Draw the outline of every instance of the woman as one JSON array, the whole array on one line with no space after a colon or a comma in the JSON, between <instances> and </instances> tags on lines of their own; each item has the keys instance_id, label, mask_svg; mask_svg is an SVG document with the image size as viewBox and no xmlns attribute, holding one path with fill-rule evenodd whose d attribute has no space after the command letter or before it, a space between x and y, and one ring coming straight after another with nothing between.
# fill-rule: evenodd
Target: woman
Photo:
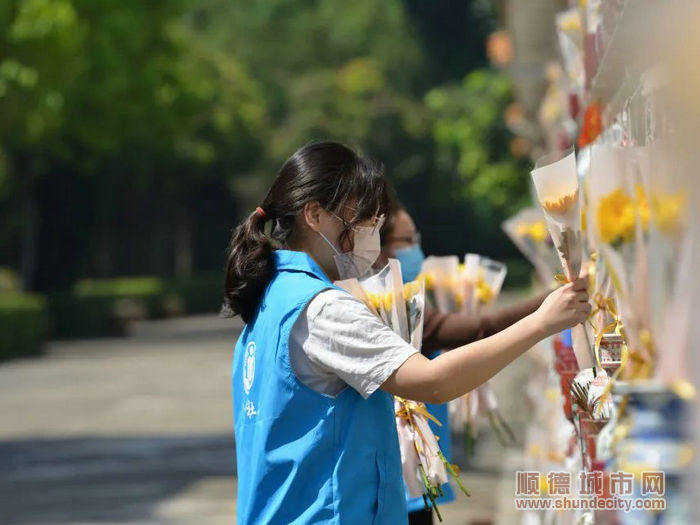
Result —
<instances>
[{"instance_id":1,"label":"woman","mask_svg":"<svg viewBox=\"0 0 700 525\"><path fill-rule=\"evenodd\" d=\"M246 325L236 345L233 362L233 398L238 471L238 524L406 524L407 520L392 394L438 404L454 399L480 385L545 336L582 322L590 312L585 280L578 280L552 293L534 313L500 333L429 361L385 326L362 303L332 284L341 273L363 275L379 256L379 231L386 208L386 182L379 168L340 143L320 142L304 146L285 162L262 204L234 232L229 249L224 302L230 314L241 315Z\"/></svg>"},{"instance_id":2,"label":"woman","mask_svg":"<svg viewBox=\"0 0 700 525\"><path fill-rule=\"evenodd\" d=\"M492 313L477 315L467 315L456 313L441 313L431 307L426 307L423 336L422 353L431 360L441 354L441 350L458 347L497 333L537 310L545 298L544 294ZM421 270L424 259L419 236L413 220L401 203L397 200L392 191L388 216L381 230L381 253L376 263L376 267L383 267L389 258L396 258L400 262L404 281L409 282L417 278ZM451 440L447 405L428 405L428 411L442 423L441 427L430 423L432 429L440 439L440 447L447 458L451 459ZM429 525L433 524L432 509L425 509L424 498L410 498L406 492L409 525ZM444 495L437 500L438 504L447 503L456 499L450 485L445 488Z\"/></svg>"}]
</instances>

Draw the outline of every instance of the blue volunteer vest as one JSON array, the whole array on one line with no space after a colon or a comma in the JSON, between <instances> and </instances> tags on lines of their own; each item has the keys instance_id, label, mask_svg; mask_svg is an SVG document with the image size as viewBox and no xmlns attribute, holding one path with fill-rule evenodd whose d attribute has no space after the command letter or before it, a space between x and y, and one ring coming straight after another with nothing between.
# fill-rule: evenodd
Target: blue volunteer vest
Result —
<instances>
[{"instance_id":1,"label":"blue volunteer vest","mask_svg":"<svg viewBox=\"0 0 700 525\"><path fill-rule=\"evenodd\" d=\"M276 269L253 319L244 329L236 345L233 360L233 401L238 480L237 525L313 524L344 525L401 525L407 523L407 518L392 395L379 390L365 400L350 386L335 397L320 394L299 382L290 365L288 343L292 326L314 296L333 285L318 265L305 253L281 250L274 252Z\"/></svg>"},{"instance_id":2,"label":"blue volunteer vest","mask_svg":"<svg viewBox=\"0 0 700 525\"><path fill-rule=\"evenodd\" d=\"M429 413L435 417L443 426L438 426L433 421L429 421L429 425L437 437L440 448L448 461L451 461L452 456L451 451L451 439L448 415L448 404L442 404L436 405L426 403L426 407ZM425 503L422 496L411 498L408 493L408 489L405 489L405 495L408 512L420 511L425 509ZM443 496L436 499L437 505L448 503L455 500L455 495L450 482L443 486ZM436 357L442 352L438 350L429 356L430 360ZM428 501L429 506L431 501Z\"/></svg>"}]
</instances>

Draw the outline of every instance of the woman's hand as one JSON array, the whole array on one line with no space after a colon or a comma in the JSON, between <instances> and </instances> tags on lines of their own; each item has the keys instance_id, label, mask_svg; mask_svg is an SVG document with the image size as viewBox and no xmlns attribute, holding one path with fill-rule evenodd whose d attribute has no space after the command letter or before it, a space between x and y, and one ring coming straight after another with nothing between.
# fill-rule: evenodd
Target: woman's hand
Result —
<instances>
[{"instance_id":1,"label":"woman's hand","mask_svg":"<svg viewBox=\"0 0 700 525\"><path fill-rule=\"evenodd\" d=\"M584 322L588 317L591 311L587 289L588 277L581 277L559 288L548 295L539 308L534 314L543 331L547 336L555 334Z\"/></svg>"},{"instance_id":2,"label":"woman's hand","mask_svg":"<svg viewBox=\"0 0 700 525\"><path fill-rule=\"evenodd\" d=\"M544 338L585 321L591 311L587 290L587 278L580 278L554 291L547 296L538 310L495 335L466 345L445 353L430 361L419 353L412 355L384 382L381 388L391 394L419 401L440 404L461 396L486 382L511 362Z\"/></svg>"}]
</instances>

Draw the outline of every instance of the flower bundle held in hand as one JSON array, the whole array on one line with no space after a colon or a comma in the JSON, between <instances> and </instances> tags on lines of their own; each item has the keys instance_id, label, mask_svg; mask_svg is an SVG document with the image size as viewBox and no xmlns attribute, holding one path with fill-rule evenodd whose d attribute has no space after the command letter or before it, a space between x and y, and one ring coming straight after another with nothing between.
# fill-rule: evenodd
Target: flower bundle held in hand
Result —
<instances>
[{"instance_id":1,"label":"flower bundle held in hand","mask_svg":"<svg viewBox=\"0 0 700 525\"><path fill-rule=\"evenodd\" d=\"M567 156L553 162L547 157L539 161L537 166L531 173L538 199L547 217L551 222L550 232L554 241L568 280L577 278L580 270L582 258L581 213L575 155L572 150Z\"/></svg>"},{"instance_id":2,"label":"flower bundle held in hand","mask_svg":"<svg viewBox=\"0 0 700 525\"><path fill-rule=\"evenodd\" d=\"M426 296L429 303L440 312L453 313L461 311L465 303L464 291L460 286L460 264L457 256L429 256L424 261L419 279L425 283Z\"/></svg>"},{"instance_id":3,"label":"flower bundle held in hand","mask_svg":"<svg viewBox=\"0 0 700 525\"><path fill-rule=\"evenodd\" d=\"M464 430L468 451L473 451L473 445L478 433L479 422L481 418L487 419L500 442L505 445L516 441L513 433L500 412L495 394L489 382L487 382L466 395L451 402L448 408L453 428ZM477 254L465 254L465 264L461 267L460 280L461 290L466 299L461 312L470 315L477 315L491 308L495 303L500 293L507 271L506 266L502 263Z\"/></svg>"},{"instance_id":4,"label":"flower bundle held in hand","mask_svg":"<svg viewBox=\"0 0 700 525\"><path fill-rule=\"evenodd\" d=\"M429 257L424 262L419 280L425 283L426 296L430 304L442 313L460 313L472 315L482 308L494 304L505 278L506 267L501 263L476 254L467 254L462 265L457 256Z\"/></svg>"},{"instance_id":5,"label":"flower bundle held in hand","mask_svg":"<svg viewBox=\"0 0 700 525\"><path fill-rule=\"evenodd\" d=\"M539 160L536 167L531 173L538 200L544 212L565 274L561 280L572 281L578 277L582 266L583 250L583 238L582 233L580 195L575 153L573 149L564 156L546 156ZM595 365L588 334L582 324L572 328L573 345L579 367L587 368Z\"/></svg>"},{"instance_id":6,"label":"flower bundle held in hand","mask_svg":"<svg viewBox=\"0 0 700 525\"><path fill-rule=\"evenodd\" d=\"M453 477L465 494L469 495L459 480L457 467L450 464L440 450L437 438L429 427L428 419L440 424L427 410L425 404L395 396L394 401L404 481L412 497L423 496L426 502L427 509L429 500L441 520L435 501L442 493L442 485L448 481L448 476ZM425 280L419 280L403 284L400 263L396 260L390 259L388 265L374 275L361 280L353 279L335 282L341 287L365 303L371 311L396 333L415 348L419 350L422 343L422 334L425 311Z\"/></svg>"}]
</instances>

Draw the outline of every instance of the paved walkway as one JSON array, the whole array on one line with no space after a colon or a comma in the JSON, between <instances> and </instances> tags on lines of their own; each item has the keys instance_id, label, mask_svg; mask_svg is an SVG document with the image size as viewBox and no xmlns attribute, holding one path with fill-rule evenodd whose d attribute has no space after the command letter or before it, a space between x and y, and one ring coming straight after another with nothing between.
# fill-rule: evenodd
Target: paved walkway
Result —
<instances>
[{"instance_id":1,"label":"paved walkway","mask_svg":"<svg viewBox=\"0 0 700 525\"><path fill-rule=\"evenodd\" d=\"M232 348L241 326L231 321L206 316L146 323L135 326L129 338L51 343L43 357L14 361L0 365L0 525L98 524L161 525L235 525L235 465L230 398L230 369ZM443 507L444 524L468 525L490 519L495 515L502 451L487 435L482 441L477 459L462 477L474 496ZM510 392L521 371L516 368L496 383ZM521 408L507 406L507 411L517 414Z\"/></svg>"}]
</instances>

